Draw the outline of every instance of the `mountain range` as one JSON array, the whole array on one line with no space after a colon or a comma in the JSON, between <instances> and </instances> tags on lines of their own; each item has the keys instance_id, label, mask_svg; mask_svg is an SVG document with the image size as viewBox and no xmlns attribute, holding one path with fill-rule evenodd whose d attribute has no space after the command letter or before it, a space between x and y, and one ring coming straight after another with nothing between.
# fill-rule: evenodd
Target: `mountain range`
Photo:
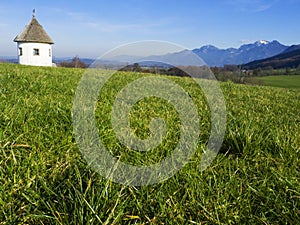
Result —
<instances>
[{"instance_id":1,"label":"mountain range","mask_svg":"<svg viewBox=\"0 0 300 225\"><path fill-rule=\"evenodd\" d=\"M299 67L300 63L300 45L293 45L281 53L279 54L265 59L257 60L247 63L243 65L242 66L243 69L247 69L268 68L278 69L285 68L295 68Z\"/></svg>"},{"instance_id":2,"label":"mountain range","mask_svg":"<svg viewBox=\"0 0 300 225\"><path fill-rule=\"evenodd\" d=\"M247 63L253 61L271 57L280 53L281 53L290 47L282 44L275 40L270 42L265 40L261 40L254 43L242 45L241 47L237 48L220 49L214 46L210 45L204 46L198 49L191 50L200 57L210 66L223 66L227 64L238 65Z\"/></svg>"},{"instance_id":3,"label":"mountain range","mask_svg":"<svg viewBox=\"0 0 300 225\"><path fill-rule=\"evenodd\" d=\"M279 54L286 51L292 51L298 48L300 46L286 46L275 40L271 41L260 40L250 44L245 44L237 48L233 48L221 49L216 47L212 45L208 45L198 48L191 50L184 50L179 52L164 54L166 55L154 55L146 57L131 56L123 55L115 57L110 59L112 61L119 61L126 62L130 64L134 62L141 62L145 61L158 62L169 62L176 66L180 65L184 66L189 65L199 65L199 60L195 60L195 55L200 57L200 59L204 61L200 63L201 65L206 64L211 67L214 66L221 67L225 65L240 65L248 63L254 61L268 58Z\"/></svg>"}]
</instances>

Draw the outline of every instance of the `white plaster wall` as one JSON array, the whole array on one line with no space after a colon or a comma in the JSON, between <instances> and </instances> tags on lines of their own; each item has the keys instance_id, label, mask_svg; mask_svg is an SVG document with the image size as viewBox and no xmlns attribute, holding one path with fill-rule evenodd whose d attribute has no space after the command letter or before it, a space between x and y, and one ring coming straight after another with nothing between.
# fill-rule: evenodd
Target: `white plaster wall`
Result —
<instances>
[{"instance_id":1,"label":"white plaster wall","mask_svg":"<svg viewBox=\"0 0 300 225\"><path fill-rule=\"evenodd\" d=\"M52 66L52 47L50 44L40 43L35 43L19 42L17 46L18 50L19 64L27 65L42 66ZM34 55L34 49L39 49L39 55ZM22 48L22 55L20 55L19 48ZM49 48L51 52L51 53L50 57L49 55Z\"/></svg>"}]
</instances>

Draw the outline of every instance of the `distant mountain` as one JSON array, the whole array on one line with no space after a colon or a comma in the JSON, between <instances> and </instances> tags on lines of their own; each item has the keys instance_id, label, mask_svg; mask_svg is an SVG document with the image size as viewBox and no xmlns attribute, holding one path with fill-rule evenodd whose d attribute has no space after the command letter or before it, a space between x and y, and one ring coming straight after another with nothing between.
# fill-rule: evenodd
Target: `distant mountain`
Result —
<instances>
[{"instance_id":1,"label":"distant mountain","mask_svg":"<svg viewBox=\"0 0 300 225\"><path fill-rule=\"evenodd\" d=\"M291 46L284 51L283 53L291 52L296 50L300 50L300 45L293 45Z\"/></svg>"},{"instance_id":2,"label":"distant mountain","mask_svg":"<svg viewBox=\"0 0 300 225\"><path fill-rule=\"evenodd\" d=\"M206 65L205 62L190 50L184 50L178 52L170 53L162 55L139 56L124 55L120 55L108 58L104 58L105 60L109 60L111 62L120 63L124 65L124 66L132 64L137 63L144 67L152 67L154 66L163 67L186 66L201 66Z\"/></svg>"},{"instance_id":3,"label":"distant mountain","mask_svg":"<svg viewBox=\"0 0 300 225\"><path fill-rule=\"evenodd\" d=\"M18 58L17 57L9 56L0 56L0 62L11 63L18 63Z\"/></svg>"},{"instance_id":4,"label":"distant mountain","mask_svg":"<svg viewBox=\"0 0 300 225\"><path fill-rule=\"evenodd\" d=\"M289 46L282 45L282 44L275 40L271 42L263 40L250 44L246 44L237 49L236 48L220 49L214 46L210 45L204 46L198 49L194 49L193 52L199 56L210 66L222 66L228 64L242 64L256 60L267 58L278 54L286 50Z\"/></svg>"},{"instance_id":5,"label":"distant mountain","mask_svg":"<svg viewBox=\"0 0 300 225\"><path fill-rule=\"evenodd\" d=\"M58 65L59 64L63 62L72 62L72 61L74 57L55 57L54 59L53 57L53 62ZM90 66L95 60L96 59L86 58L80 58L80 61L84 62L87 66Z\"/></svg>"},{"instance_id":6,"label":"distant mountain","mask_svg":"<svg viewBox=\"0 0 300 225\"><path fill-rule=\"evenodd\" d=\"M152 61L163 62L163 63L175 66L201 66L205 65L205 63L202 59L200 56L200 58L196 55L190 50L184 50L179 52L166 54L165 55L155 56L150 56L142 58L141 61Z\"/></svg>"},{"instance_id":7,"label":"distant mountain","mask_svg":"<svg viewBox=\"0 0 300 225\"><path fill-rule=\"evenodd\" d=\"M269 58L261 60L258 60L242 65L243 70L244 69L250 69L265 68L272 67L273 69L290 68L295 68L299 66L300 64L300 48L295 48L296 50L285 51L285 52ZM291 48L294 49L293 45Z\"/></svg>"}]
</instances>

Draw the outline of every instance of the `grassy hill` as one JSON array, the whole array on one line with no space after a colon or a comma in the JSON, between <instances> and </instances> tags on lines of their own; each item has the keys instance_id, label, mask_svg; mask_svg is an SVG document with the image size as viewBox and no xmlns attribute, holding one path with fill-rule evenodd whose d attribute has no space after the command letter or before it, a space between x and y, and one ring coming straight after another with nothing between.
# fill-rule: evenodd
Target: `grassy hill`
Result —
<instances>
[{"instance_id":1,"label":"grassy hill","mask_svg":"<svg viewBox=\"0 0 300 225\"><path fill-rule=\"evenodd\" d=\"M189 78L169 78L183 87L194 100L199 114L201 132L197 150L190 162L181 171L171 178L159 184L142 187L131 187L112 182L99 175L88 166L81 154L74 139L71 111L77 85L85 70L77 69L31 67L9 64L0 64L0 224L297 224L300 220L300 114L300 94L298 90L269 87L247 86L230 83L221 83L221 88L224 93L227 109L227 127L225 139L221 150L217 157L207 170L199 172L198 166L209 135L209 112L203 94ZM152 76L138 73L119 72L109 81L99 96L96 112L96 118L101 139L115 156L121 156L124 161L143 164L159 160L171 151L174 143L178 140L177 132L180 125L173 107L156 99L149 99L137 106L132 113L133 127L141 137L147 137L149 119L153 116L162 116L171 125L169 139L155 152L140 155L130 152L116 140L109 118L112 103L119 90L132 81L143 76ZM143 159L137 163L133 158Z\"/></svg>"}]
</instances>

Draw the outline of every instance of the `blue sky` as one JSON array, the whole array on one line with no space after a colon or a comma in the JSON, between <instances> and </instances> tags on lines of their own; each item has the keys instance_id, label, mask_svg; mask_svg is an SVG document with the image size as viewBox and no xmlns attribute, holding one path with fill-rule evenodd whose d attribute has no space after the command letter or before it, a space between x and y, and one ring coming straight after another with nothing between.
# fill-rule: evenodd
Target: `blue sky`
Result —
<instances>
[{"instance_id":1,"label":"blue sky","mask_svg":"<svg viewBox=\"0 0 300 225\"><path fill-rule=\"evenodd\" d=\"M225 0L221 1L215 0L208 1L194 0L179 1L169 0L150 0L146 1L130 0L112 0L108 1L96 0L86 1L54 0L50 1L30 0L22 1L11 0L0 2L0 56L14 56L16 52L16 44L12 41L16 35L21 32L31 19L32 15L32 9L36 8L36 17L54 41L54 56L58 57L79 55L81 57L98 57L106 51L125 43L146 40L158 40L174 42L189 49L197 48L203 45L211 44L221 48L238 47L245 43L249 43L259 40L277 40L286 45L300 44L300 29L299 25L300 17L300 0Z\"/></svg>"}]
</instances>

